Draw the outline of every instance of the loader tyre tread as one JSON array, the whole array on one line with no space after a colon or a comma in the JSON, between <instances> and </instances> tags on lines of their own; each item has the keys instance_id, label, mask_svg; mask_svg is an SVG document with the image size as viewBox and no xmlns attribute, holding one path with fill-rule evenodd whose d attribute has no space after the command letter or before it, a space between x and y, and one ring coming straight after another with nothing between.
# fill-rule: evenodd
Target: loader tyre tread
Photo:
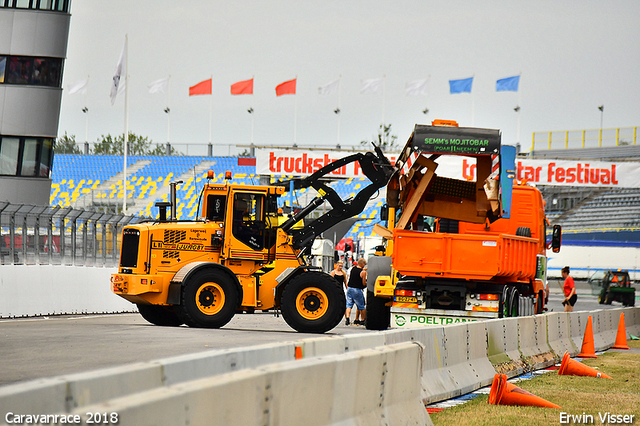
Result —
<instances>
[{"instance_id":1,"label":"loader tyre tread","mask_svg":"<svg viewBox=\"0 0 640 426\"><path fill-rule=\"evenodd\" d=\"M140 315L147 321L152 324L159 326L181 326L184 322L171 307L143 304L136 304Z\"/></svg>"},{"instance_id":2,"label":"loader tyre tread","mask_svg":"<svg viewBox=\"0 0 640 426\"><path fill-rule=\"evenodd\" d=\"M344 315L346 307L346 300L343 288L334 278L325 273L312 271L303 273L293 278L284 288L280 303L282 315L287 324L297 331L304 333L324 333L336 327L340 322Z\"/></svg>"},{"instance_id":3,"label":"loader tyre tread","mask_svg":"<svg viewBox=\"0 0 640 426\"><path fill-rule=\"evenodd\" d=\"M179 317L190 327L209 328L219 328L227 324L233 317L240 303L237 287L230 277L223 273L210 270L203 270L195 273L182 287L182 303L177 309Z\"/></svg>"},{"instance_id":4,"label":"loader tyre tread","mask_svg":"<svg viewBox=\"0 0 640 426\"><path fill-rule=\"evenodd\" d=\"M374 292L367 290L366 308L365 325L366 329L373 330L386 330L390 325L390 307L385 305L391 299L375 297Z\"/></svg>"}]
</instances>

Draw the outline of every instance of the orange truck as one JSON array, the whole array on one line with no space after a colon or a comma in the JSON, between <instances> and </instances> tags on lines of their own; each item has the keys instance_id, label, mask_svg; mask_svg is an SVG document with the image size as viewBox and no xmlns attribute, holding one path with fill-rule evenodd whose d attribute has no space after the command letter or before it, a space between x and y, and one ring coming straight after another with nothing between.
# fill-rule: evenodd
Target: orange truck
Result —
<instances>
[{"instance_id":1,"label":"orange truck","mask_svg":"<svg viewBox=\"0 0 640 426\"><path fill-rule=\"evenodd\" d=\"M366 326L370 329L384 329L388 327L411 327L452 324L483 319L543 313L546 295L546 251L551 245L554 251L560 251L561 227L554 227L551 244L546 243L547 225L541 193L535 188L522 183L514 185L515 147L501 146L499 130L458 127L456 122L435 121L432 126L417 126L399 158L397 168L402 171L393 176L387 186L387 208L382 211L387 226L377 226L374 230L385 238L385 244L369 259L367 285L367 305ZM476 181L440 176L436 172L439 161L452 155L463 156L475 161Z\"/></svg>"}]
</instances>

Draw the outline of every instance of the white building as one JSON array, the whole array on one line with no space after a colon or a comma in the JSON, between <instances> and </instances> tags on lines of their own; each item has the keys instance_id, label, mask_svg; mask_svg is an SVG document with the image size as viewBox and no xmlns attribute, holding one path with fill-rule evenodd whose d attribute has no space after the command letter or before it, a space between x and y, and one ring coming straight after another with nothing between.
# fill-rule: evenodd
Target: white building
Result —
<instances>
[{"instance_id":1,"label":"white building","mask_svg":"<svg viewBox=\"0 0 640 426\"><path fill-rule=\"evenodd\" d=\"M51 185L51 167L53 160L53 145L57 134L62 93L62 75L68 40L70 17L70 0L0 0L0 201L41 205L48 205Z\"/></svg>"}]
</instances>

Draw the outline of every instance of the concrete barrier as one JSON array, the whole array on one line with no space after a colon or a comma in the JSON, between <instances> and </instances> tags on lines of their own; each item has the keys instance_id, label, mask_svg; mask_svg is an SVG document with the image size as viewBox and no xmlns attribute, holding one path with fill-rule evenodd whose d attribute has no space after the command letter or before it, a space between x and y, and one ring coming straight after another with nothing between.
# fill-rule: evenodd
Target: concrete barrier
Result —
<instances>
[{"instance_id":1,"label":"concrete barrier","mask_svg":"<svg viewBox=\"0 0 640 426\"><path fill-rule=\"evenodd\" d=\"M251 347L208 351L195 354L177 356L146 363L138 363L57 377L21 383L0 387L0 412L24 410L25 413L36 407L48 413L67 412L74 408L99 403L122 395L135 393L155 388L222 374L248 368L254 368L268 364L295 360L295 346L293 342L268 344Z\"/></svg>"},{"instance_id":2,"label":"concrete barrier","mask_svg":"<svg viewBox=\"0 0 640 426\"><path fill-rule=\"evenodd\" d=\"M548 343L547 336L547 315L535 315L537 316L521 317L517 317L518 331L518 348L522 355L524 362L528 365L529 369L538 369L553 365L556 361L556 357Z\"/></svg>"},{"instance_id":3,"label":"concrete barrier","mask_svg":"<svg viewBox=\"0 0 640 426\"><path fill-rule=\"evenodd\" d=\"M0 318L64 314L133 312L137 310L135 305L113 294L110 289L110 274L118 270L114 268L86 267L46 265L2 265L0 269Z\"/></svg>"},{"instance_id":4,"label":"concrete barrier","mask_svg":"<svg viewBox=\"0 0 640 426\"><path fill-rule=\"evenodd\" d=\"M248 368L254 368L268 364L290 361L295 359L295 342L286 342L285 343L267 344L237 349L217 350L173 357L152 362L151 364L156 365L162 370L162 385L171 385L183 382L226 373Z\"/></svg>"},{"instance_id":5,"label":"concrete barrier","mask_svg":"<svg viewBox=\"0 0 640 426\"><path fill-rule=\"evenodd\" d=\"M624 312L625 316L625 325L627 332L632 334L636 336L640 335L640 309L630 307L628 308L621 309L621 312ZM619 320L619 313L618 315L618 322Z\"/></svg>"},{"instance_id":6,"label":"concrete barrier","mask_svg":"<svg viewBox=\"0 0 640 426\"><path fill-rule=\"evenodd\" d=\"M557 357L562 357L566 350L572 357L578 354L580 349L576 346L571 338L570 323L570 318L569 313L559 312L557 313L550 313L546 315L547 321L547 338L549 346L551 347Z\"/></svg>"},{"instance_id":7,"label":"concrete barrier","mask_svg":"<svg viewBox=\"0 0 640 426\"><path fill-rule=\"evenodd\" d=\"M85 407L72 413L82 415L88 412L118 412L120 425L164 424L196 424L219 425L243 424L278 425L345 425L432 424L420 399L420 380L422 349L417 343L406 342L398 344L323 357L305 359L234 372L215 377L196 380L144 392L129 397L113 399L105 403Z\"/></svg>"},{"instance_id":8,"label":"concrete barrier","mask_svg":"<svg viewBox=\"0 0 640 426\"><path fill-rule=\"evenodd\" d=\"M511 377L522 374L526 369L526 364L523 360L520 352L518 348L518 325L517 318L504 318L506 319L487 320L485 324L487 331L487 340L488 344L487 351L488 358L497 373L505 374Z\"/></svg>"}]
</instances>

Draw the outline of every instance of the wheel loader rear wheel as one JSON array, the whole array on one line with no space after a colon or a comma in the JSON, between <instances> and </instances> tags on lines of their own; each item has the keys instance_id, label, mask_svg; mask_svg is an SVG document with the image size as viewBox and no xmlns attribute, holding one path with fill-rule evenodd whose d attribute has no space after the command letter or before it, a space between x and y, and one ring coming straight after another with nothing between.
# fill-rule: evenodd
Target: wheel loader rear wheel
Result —
<instances>
[{"instance_id":1,"label":"wheel loader rear wheel","mask_svg":"<svg viewBox=\"0 0 640 426\"><path fill-rule=\"evenodd\" d=\"M179 308L179 314L186 324L192 327L213 328L219 328L227 324L234 316L239 300L239 295L235 285L230 278L221 273L206 270L198 272L183 285L182 292L182 303Z\"/></svg>"},{"instance_id":2,"label":"wheel loader rear wheel","mask_svg":"<svg viewBox=\"0 0 640 426\"><path fill-rule=\"evenodd\" d=\"M346 302L344 292L336 280L328 274L317 272L305 272L292 279L284 288L280 304L283 317L287 323L298 332L311 333L323 333L332 329L339 323L343 316L346 308Z\"/></svg>"}]
</instances>

